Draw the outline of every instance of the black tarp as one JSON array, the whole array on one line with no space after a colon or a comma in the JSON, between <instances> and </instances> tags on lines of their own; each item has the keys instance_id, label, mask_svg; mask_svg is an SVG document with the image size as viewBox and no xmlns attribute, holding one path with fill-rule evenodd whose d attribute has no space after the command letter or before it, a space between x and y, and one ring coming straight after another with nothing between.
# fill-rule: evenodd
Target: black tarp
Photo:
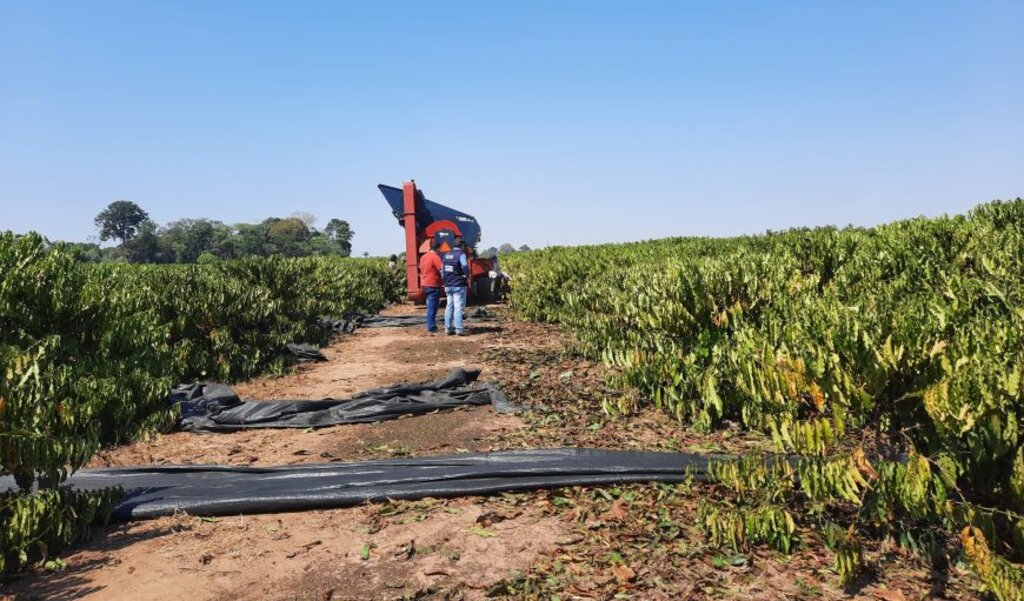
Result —
<instances>
[{"instance_id":1,"label":"black tarp","mask_svg":"<svg viewBox=\"0 0 1024 601\"><path fill-rule=\"evenodd\" d=\"M324 362L328 360L327 358L318 347L307 343L301 344L288 344L286 348L293 355L301 362L306 361Z\"/></svg>"},{"instance_id":2,"label":"black tarp","mask_svg":"<svg viewBox=\"0 0 1024 601\"><path fill-rule=\"evenodd\" d=\"M407 327L418 326L425 327L426 321L425 313L421 314L393 316L357 314L346 314L342 319L324 318L319 322L325 327L329 327L339 333L350 333L361 327L371 328L388 327ZM470 324L494 319L494 314L481 307L464 314L464 321Z\"/></svg>"},{"instance_id":3,"label":"black tarp","mask_svg":"<svg viewBox=\"0 0 1024 601\"><path fill-rule=\"evenodd\" d=\"M474 384L481 371L455 368L445 377L427 383L403 384L361 392L346 400L312 400L242 401L231 387L221 384L195 384L176 387L168 402L180 404L180 428L185 431L204 432L227 432L256 428L304 428L383 421L406 415L418 415L437 410L470 405L491 405L499 412L511 412L516 410L501 391L492 384Z\"/></svg>"},{"instance_id":4,"label":"black tarp","mask_svg":"<svg viewBox=\"0 0 1024 601\"><path fill-rule=\"evenodd\" d=\"M126 494L114 513L120 520L151 518L183 511L195 515L231 515L346 507L369 501L483 495L501 492L581 485L608 485L635 482L681 482L690 477L703 481L710 457L692 454L581 449L540 449L444 456L275 467L161 466L83 470L71 476L65 484L84 491L119 486ZM0 478L0 491L13 486L12 478Z\"/></svg>"}]
</instances>

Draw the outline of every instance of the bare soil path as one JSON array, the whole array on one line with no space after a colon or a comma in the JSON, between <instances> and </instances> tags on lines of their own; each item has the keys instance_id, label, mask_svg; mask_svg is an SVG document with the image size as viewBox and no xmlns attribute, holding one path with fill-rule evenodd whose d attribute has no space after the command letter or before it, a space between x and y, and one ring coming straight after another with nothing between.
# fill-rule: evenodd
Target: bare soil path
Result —
<instances>
[{"instance_id":1,"label":"bare soil path","mask_svg":"<svg viewBox=\"0 0 1024 601\"><path fill-rule=\"evenodd\" d=\"M103 451L94 457L88 467L173 463L182 464L278 465L346 459L363 459L379 455L383 447L419 455L453 453L459 448L487 450L482 441L510 428L523 426L514 416L497 416L488 408L474 408L448 413L430 414L411 420L405 419L380 423L329 427L310 432L296 429L243 431L234 433L202 434L179 432L159 436L153 440ZM495 335L496 325L474 325L466 337L429 336L419 328L366 328L340 338L323 350L328 362L300 364L294 373L284 377L263 377L235 386L236 391L245 399L276 400L346 398L359 391L392 384L422 382L443 376L453 367L484 367L483 349ZM417 309L411 306L390 307L388 314L406 314ZM495 379L485 368L480 380Z\"/></svg>"},{"instance_id":2,"label":"bare soil path","mask_svg":"<svg viewBox=\"0 0 1024 601\"><path fill-rule=\"evenodd\" d=\"M950 581L937 577L898 549L883 546L872 551L873 576L845 590L837 586L829 555L811 533L804 533L808 544L790 556L764 552L710 549L694 526L697 504L713 487L651 485L581 488L445 500L387 503L346 509L206 519L183 515L108 527L64 556L68 568L52 573L37 571L0 589L0 599L254 600L259 599L345 600L529 598L594 599L878 599L977 598L969 577L955 570ZM525 416L497 415L487 406L366 425L349 425L314 430L256 430L227 434L174 433L102 452L90 466L186 463L273 465L535 447L579 446L713 452L747 452L768 449L767 441L729 428L709 435L697 435L651 407L629 416L610 417L600 407L620 394L604 384L605 368L572 356L557 328L502 319L473 327L469 337L429 336L419 328L364 329L340 338L324 351L330 361L302 366L289 376L261 378L236 387L243 397L258 399L344 398L366 388L437 378L455 366L484 368L482 379L499 381L512 401L534 408ZM387 312L401 315L418 310L404 305Z\"/></svg>"}]
</instances>

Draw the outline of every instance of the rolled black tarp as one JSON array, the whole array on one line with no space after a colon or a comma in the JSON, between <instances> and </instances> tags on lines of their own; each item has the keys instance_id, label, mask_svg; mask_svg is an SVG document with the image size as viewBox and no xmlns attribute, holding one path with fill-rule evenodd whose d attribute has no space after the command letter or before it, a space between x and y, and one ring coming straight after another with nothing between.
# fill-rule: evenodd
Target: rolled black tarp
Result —
<instances>
[{"instance_id":1,"label":"rolled black tarp","mask_svg":"<svg viewBox=\"0 0 1024 601\"><path fill-rule=\"evenodd\" d=\"M444 377L430 382L398 385L364 391L346 400L310 400L244 401L228 386L221 384L197 384L178 386L168 400L180 406L180 429L195 432L228 432L256 428L304 428L384 421L406 415L419 415L437 410L474 405L492 405L496 411L504 413L516 410L501 391L491 383L474 385L481 371L454 368Z\"/></svg>"},{"instance_id":2,"label":"rolled black tarp","mask_svg":"<svg viewBox=\"0 0 1024 601\"><path fill-rule=\"evenodd\" d=\"M306 361L325 362L327 358L318 347L307 343L301 344L289 344L286 346L287 350L301 362Z\"/></svg>"},{"instance_id":3,"label":"rolled black tarp","mask_svg":"<svg viewBox=\"0 0 1024 601\"><path fill-rule=\"evenodd\" d=\"M231 515L336 508L386 500L483 495L509 491L553 488L580 485L608 485L638 482L681 482L691 478L704 480L710 457L690 454L569 448L525 450L429 457L273 467L161 466L83 470L72 475L65 484L84 491L119 486L126 493L113 515L120 520L151 518L182 511L195 515ZM0 490L14 486L12 478L0 478Z\"/></svg>"}]
</instances>

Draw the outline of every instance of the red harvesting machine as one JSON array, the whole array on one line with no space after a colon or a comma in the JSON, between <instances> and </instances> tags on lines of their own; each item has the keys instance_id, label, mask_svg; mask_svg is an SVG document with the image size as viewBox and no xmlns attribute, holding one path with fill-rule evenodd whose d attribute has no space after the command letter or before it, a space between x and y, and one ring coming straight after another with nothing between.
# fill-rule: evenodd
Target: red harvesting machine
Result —
<instances>
[{"instance_id":1,"label":"red harvesting machine","mask_svg":"<svg viewBox=\"0 0 1024 601\"><path fill-rule=\"evenodd\" d=\"M438 239L441 253L449 251L454 245L456 238L461 238L467 246L467 255L470 271L470 280L468 292L469 301L479 304L490 302L490 273L494 267L494 260L477 257L476 247L481 237L481 228L474 217L441 204L427 199L417 187L414 180L404 182L401 189L381 184L377 186L390 206L394 215L405 232L405 256L408 298L418 304L425 302L424 293L420 285L419 258L429 249L430 239Z\"/></svg>"}]
</instances>

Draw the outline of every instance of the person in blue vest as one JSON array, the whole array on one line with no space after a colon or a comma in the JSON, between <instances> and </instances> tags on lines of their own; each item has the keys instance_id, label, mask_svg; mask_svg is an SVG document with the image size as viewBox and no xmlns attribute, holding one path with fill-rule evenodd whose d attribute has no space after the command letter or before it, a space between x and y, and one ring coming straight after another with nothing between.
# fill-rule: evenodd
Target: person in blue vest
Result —
<instances>
[{"instance_id":1,"label":"person in blue vest","mask_svg":"<svg viewBox=\"0 0 1024 601\"><path fill-rule=\"evenodd\" d=\"M442 254L442 277L447 301L444 320L446 335L464 335L463 322L463 311L466 301L469 271L468 263L461 239L456 238L454 248Z\"/></svg>"}]
</instances>

